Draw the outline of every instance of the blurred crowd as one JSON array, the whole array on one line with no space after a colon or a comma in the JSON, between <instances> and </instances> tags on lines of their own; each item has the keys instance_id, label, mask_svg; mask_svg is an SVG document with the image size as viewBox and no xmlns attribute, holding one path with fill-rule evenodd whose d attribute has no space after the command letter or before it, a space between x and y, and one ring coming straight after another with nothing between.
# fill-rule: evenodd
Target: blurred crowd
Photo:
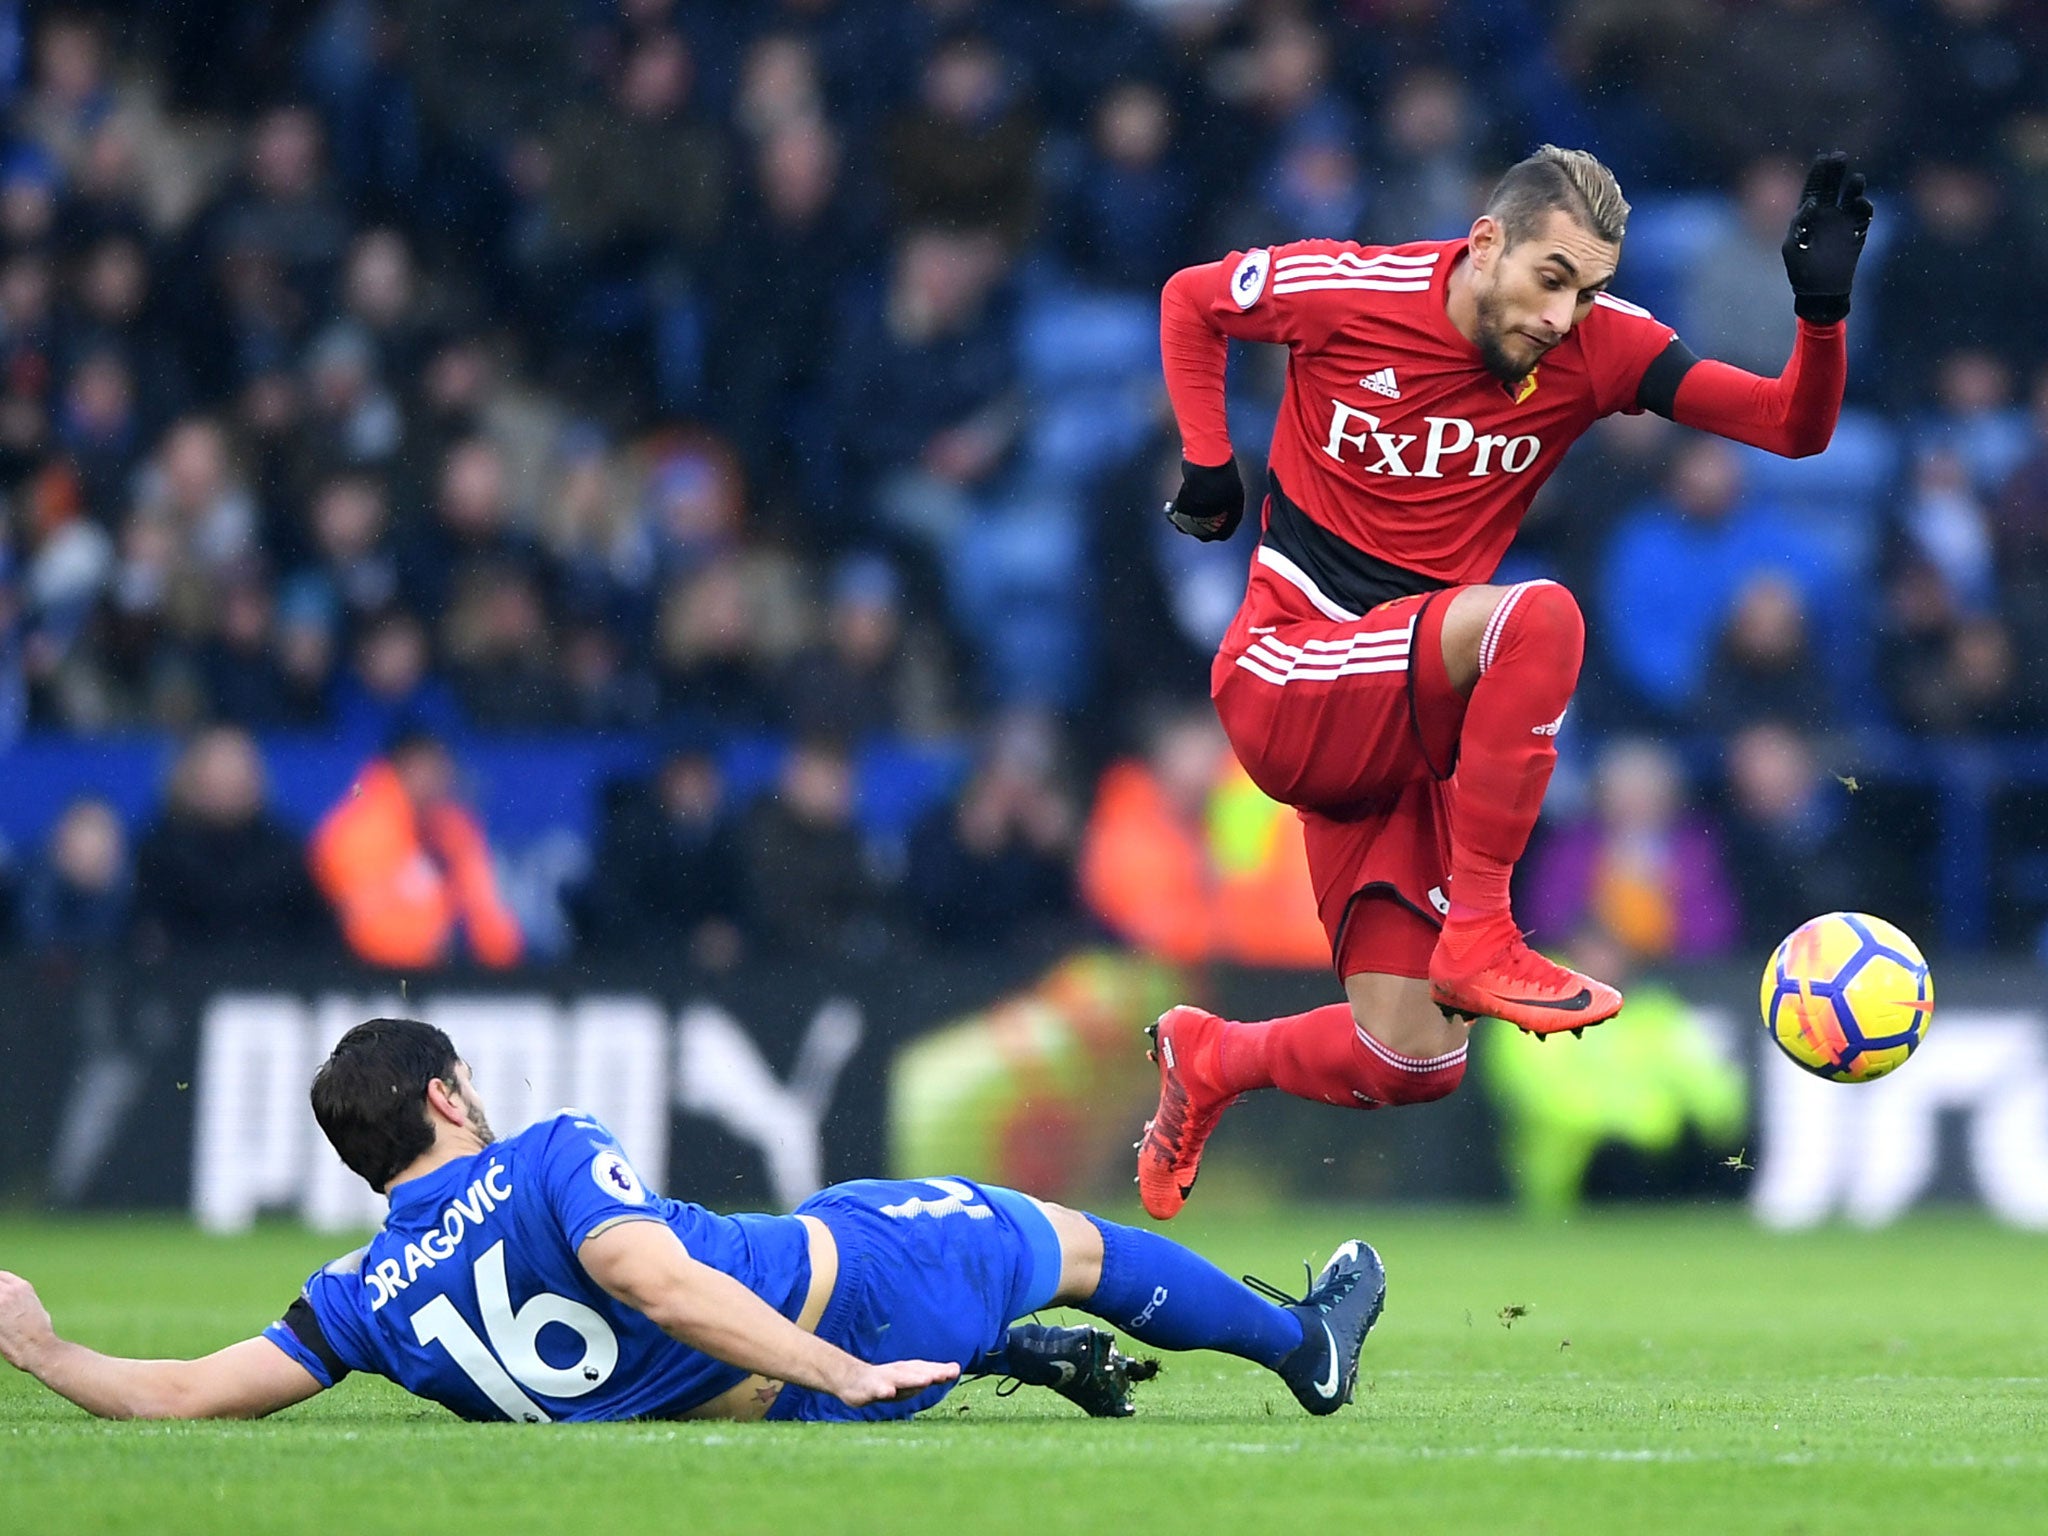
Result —
<instances>
[{"instance_id":1,"label":"blurred crowd","mask_svg":"<svg viewBox=\"0 0 2048 1536\"><path fill-rule=\"evenodd\" d=\"M427 0L0 6L0 781L11 742L162 732L182 742L154 819L83 796L9 852L5 931L30 948L339 942L394 966L678 942L699 959L993 943L1035 923L1115 933L1182 958L1309 959L1282 837L1202 717L1208 655L1235 605L1253 532L1219 548L1175 538L1158 513L1178 463L1157 366L1156 290L1178 266L1311 234L1387 242L1462 233L1497 172L1546 139L1602 153L1636 206L1617 290L1675 324L1695 351L1775 374L1794 324L1777 248L1811 152L1841 146L1868 168L1880 212L1856 294L1849 409L1830 453L1791 465L1634 416L1604 422L1545 492L1504 575L1557 574L1583 596L1592 650L1551 821L1527 873L1523 916L1557 942L1612 942L1646 962L1766 941L1813 909L1885 904L1909 924L1926 913L1936 757L2048 730L2048 315L2025 297L2048 255L2048 20L2019 0L502 0L467 7ZM461 794L467 744L603 734L644 740L639 770L596 786L583 855L558 869L548 923L506 893L505 848L533 829L488 825ZM287 826L266 797L266 743L300 735L355 744L365 771L320 820ZM882 836L863 818L862 743L939 743L955 754L943 791ZM1255 473L1277 403L1277 358L1243 352L1230 401L1240 456ZM736 741L777 751L770 782L736 794L724 771Z\"/></svg>"}]
</instances>

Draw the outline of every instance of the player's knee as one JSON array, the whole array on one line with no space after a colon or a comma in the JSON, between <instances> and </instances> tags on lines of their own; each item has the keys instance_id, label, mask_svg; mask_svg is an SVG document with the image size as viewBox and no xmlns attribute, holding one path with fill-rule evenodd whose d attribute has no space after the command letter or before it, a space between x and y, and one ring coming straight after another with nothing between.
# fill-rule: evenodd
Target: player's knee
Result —
<instances>
[{"instance_id":1,"label":"player's knee","mask_svg":"<svg viewBox=\"0 0 2048 1536\"><path fill-rule=\"evenodd\" d=\"M1365 1103L1391 1107L1426 1103L1445 1098L1456 1090L1465 1075L1468 1052L1463 1030L1457 1030L1458 1039L1443 1050L1430 1055L1402 1053L1383 1044L1364 1029L1359 1030L1359 1098Z\"/></svg>"},{"instance_id":2,"label":"player's knee","mask_svg":"<svg viewBox=\"0 0 2048 1536\"><path fill-rule=\"evenodd\" d=\"M1068 1304L1086 1299L1094 1293L1100 1281L1104 1252L1101 1230L1086 1213L1046 1201L1037 1201L1038 1205L1052 1227L1059 1244L1061 1263L1060 1281L1054 1299L1057 1303Z\"/></svg>"},{"instance_id":3,"label":"player's knee","mask_svg":"<svg viewBox=\"0 0 2048 1536\"><path fill-rule=\"evenodd\" d=\"M1352 998L1357 1038L1357 1095L1364 1103L1391 1106L1425 1103L1449 1096L1462 1081L1467 1063L1468 1029L1446 1017L1434 1004L1403 1008L1361 1008L1362 997Z\"/></svg>"},{"instance_id":4,"label":"player's knee","mask_svg":"<svg viewBox=\"0 0 2048 1536\"><path fill-rule=\"evenodd\" d=\"M1354 1027L1361 1041L1396 1059L1429 1061L1447 1057L1463 1049L1469 1039L1469 1027L1448 1018L1430 998L1425 983L1408 983L1394 977L1354 977L1347 989Z\"/></svg>"},{"instance_id":5,"label":"player's knee","mask_svg":"<svg viewBox=\"0 0 2048 1536\"><path fill-rule=\"evenodd\" d=\"M1581 659L1584 651L1585 625L1582 611L1573 594L1563 586L1550 580L1537 580L1509 589L1488 629L1492 644L1482 641L1482 667L1498 649L1510 624L1520 631L1518 637L1546 656Z\"/></svg>"},{"instance_id":6,"label":"player's knee","mask_svg":"<svg viewBox=\"0 0 2048 1536\"><path fill-rule=\"evenodd\" d=\"M1465 1049L1459 1048L1450 1060L1434 1064L1422 1070L1401 1073L1396 1080L1396 1093L1386 1101L1391 1104L1417 1104L1431 1102L1447 1097L1457 1089L1465 1075L1467 1060Z\"/></svg>"}]
</instances>

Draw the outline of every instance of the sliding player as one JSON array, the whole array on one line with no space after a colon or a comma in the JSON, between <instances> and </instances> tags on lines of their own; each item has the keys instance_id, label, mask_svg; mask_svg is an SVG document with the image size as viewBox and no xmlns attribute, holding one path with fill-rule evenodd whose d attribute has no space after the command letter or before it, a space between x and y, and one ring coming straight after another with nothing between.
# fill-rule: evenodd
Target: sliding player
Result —
<instances>
[{"instance_id":1,"label":"sliding player","mask_svg":"<svg viewBox=\"0 0 2048 1536\"><path fill-rule=\"evenodd\" d=\"M1053 1388L1099 1417L1129 1414L1129 1385L1151 1371L1116 1352L1103 1330L1010 1325L1043 1305L1077 1305L1161 1349L1216 1349L1272 1368L1311 1414L1329 1414L1352 1398L1360 1349L1384 1302L1384 1271L1370 1246L1343 1243L1301 1302L1272 1302L1170 1240L965 1179L848 1183L825 1189L790 1216L725 1216L652 1194L604 1126L570 1111L496 1142L467 1069L442 1031L417 1021L378 1019L351 1029L313 1080L313 1111L344 1163L391 1199L388 1219L371 1243L316 1272L285 1316L258 1336L193 1361L117 1359L60 1339L30 1284L0 1271L0 1356L95 1415L122 1418L259 1417L307 1399L357 1370L382 1375L470 1420L603 1420L685 1416L825 1420L904 1418L939 1401L963 1373L1001 1374Z\"/></svg>"},{"instance_id":2,"label":"sliding player","mask_svg":"<svg viewBox=\"0 0 2048 1536\"><path fill-rule=\"evenodd\" d=\"M1325 1103L1366 1108L1436 1100L1458 1086L1474 1017L1497 1016L1539 1036L1598 1023L1621 1009L1619 991L1531 951L1510 915L1509 880L1540 810L1581 663L1585 626L1572 594L1552 581L1488 584L1531 501L1571 443L1604 414L1646 411L1788 456L1817 454L1830 442L1846 383L1844 320L1872 206L1840 153L1815 160L1783 250L1799 322L1790 362L1775 380L1695 357L1667 325L1610 295L1629 209L1611 173L1588 153L1546 146L1507 172L1466 238L1389 247L1310 239L1179 271L1163 291L1161 331L1165 376L1183 444L1183 486L1166 511L1177 528L1204 541L1229 538L1245 505L1224 413L1224 370L1231 337L1290 348L1259 546L1242 606L1212 666L1211 695L1242 764L1266 794L1300 809L1314 890L1348 1002L1269 1022L1233 1022L1184 1006L1153 1027L1162 1088L1137 1157L1142 1201L1156 1219L1174 1216L1194 1184L1205 1139L1237 1094L1268 1087Z\"/></svg>"}]
</instances>

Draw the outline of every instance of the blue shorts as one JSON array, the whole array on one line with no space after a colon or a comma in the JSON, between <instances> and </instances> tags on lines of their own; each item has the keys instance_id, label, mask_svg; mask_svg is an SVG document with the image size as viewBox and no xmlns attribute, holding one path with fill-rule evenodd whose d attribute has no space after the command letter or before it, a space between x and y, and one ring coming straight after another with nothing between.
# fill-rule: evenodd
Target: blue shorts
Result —
<instances>
[{"instance_id":1,"label":"blue shorts","mask_svg":"<svg viewBox=\"0 0 2048 1536\"><path fill-rule=\"evenodd\" d=\"M956 1362L965 1368L1000 1342L1010 1322L1050 1303L1058 1287L1061 1260L1057 1234L1035 1202L1015 1191L956 1178L903 1181L861 1180L828 1187L799 1207L798 1214L816 1217L831 1231L838 1249L838 1277L817 1335L871 1364L910 1359ZM938 1402L951 1389L949 1384L931 1388L913 1398L855 1409L819 1391L784 1385L766 1417L773 1420L881 1420L905 1418Z\"/></svg>"}]
</instances>

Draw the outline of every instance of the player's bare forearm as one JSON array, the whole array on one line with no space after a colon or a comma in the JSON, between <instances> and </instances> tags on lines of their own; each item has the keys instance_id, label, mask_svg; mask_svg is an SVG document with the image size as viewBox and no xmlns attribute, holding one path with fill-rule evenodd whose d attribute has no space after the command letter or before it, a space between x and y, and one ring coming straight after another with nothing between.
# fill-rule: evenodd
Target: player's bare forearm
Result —
<instances>
[{"instance_id":1,"label":"player's bare forearm","mask_svg":"<svg viewBox=\"0 0 2048 1536\"><path fill-rule=\"evenodd\" d=\"M112 1419L183 1419L222 1416L202 1412L187 1380L189 1361L139 1360L105 1355L69 1341L54 1339L25 1369L50 1389L97 1417Z\"/></svg>"},{"instance_id":2,"label":"player's bare forearm","mask_svg":"<svg viewBox=\"0 0 2048 1536\"><path fill-rule=\"evenodd\" d=\"M318 1393L321 1384L268 1340L252 1338L197 1360L142 1360L106 1355L60 1337L30 1284L17 1276L0 1271L0 1356L87 1412L109 1419L258 1418Z\"/></svg>"},{"instance_id":3,"label":"player's bare forearm","mask_svg":"<svg viewBox=\"0 0 2048 1536\"><path fill-rule=\"evenodd\" d=\"M1792 356L1778 378L1766 378L1709 358L1690 367L1675 394L1672 415L1677 422L1792 458L1819 454L1829 443L1840 413L1846 381L1845 325L1817 325L1801 319Z\"/></svg>"},{"instance_id":4,"label":"player's bare forearm","mask_svg":"<svg viewBox=\"0 0 2048 1536\"><path fill-rule=\"evenodd\" d=\"M791 1323L737 1280L699 1264L691 1281L672 1289L648 1314L669 1334L690 1347L761 1376L827 1392L857 1406L894 1396L905 1384L914 1390L957 1376L957 1367L927 1367L910 1383L894 1381L879 1367L872 1366Z\"/></svg>"},{"instance_id":5,"label":"player's bare forearm","mask_svg":"<svg viewBox=\"0 0 2048 1536\"><path fill-rule=\"evenodd\" d=\"M674 1233L662 1223L635 1221L610 1228L582 1244L578 1254L590 1276L616 1298L640 1311L677 1341L744 1371L828 1393L856 1407L905 1395L958 1378L957 1364L911 1361L871 1365L808 1332L786 1318L734 1278L691 1259Z\"/></svg>"}]
</instances>

